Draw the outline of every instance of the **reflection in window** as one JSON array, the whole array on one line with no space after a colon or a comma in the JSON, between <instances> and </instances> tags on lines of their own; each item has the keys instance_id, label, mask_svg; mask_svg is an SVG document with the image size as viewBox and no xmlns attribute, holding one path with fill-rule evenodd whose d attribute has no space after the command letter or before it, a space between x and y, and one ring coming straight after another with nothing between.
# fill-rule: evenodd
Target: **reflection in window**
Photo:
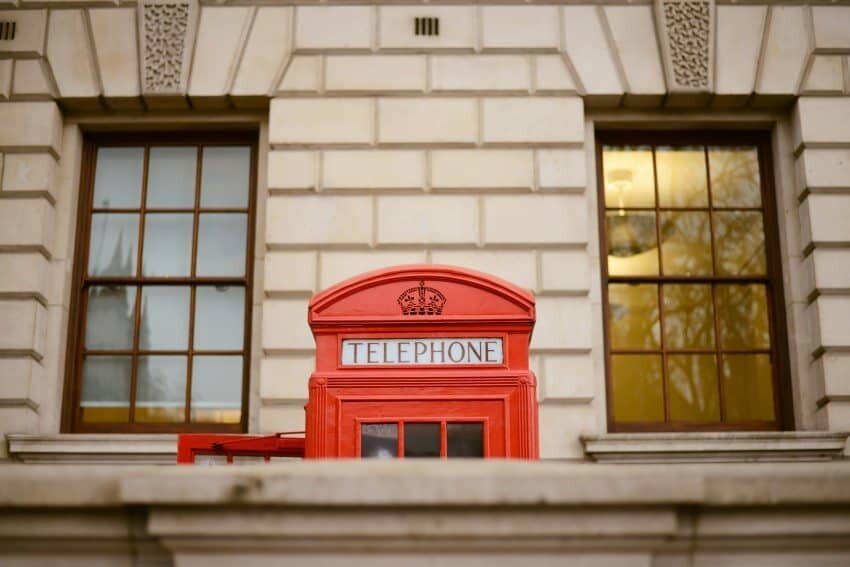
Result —
<instances>
[{"instance_id":1,"label":"reflection in window","mask_svg":"<svg viewBox=\"0 0 850 567\"><path fill-rule=\"evenodd\" d=\"M152 144L97 148L90 180L93 196L88 225L88 256L80 288L83 313L80 368L75 368L79 397L74 413L74 430L106 431L113 425L123 431L176 431L193 422L227 427L235 432L243 421L243 385L247 370L246 322L249 306L249 253L251 165L252 148L249 142L221 146L202 143Z\"/></svg>"},{"instance_id":2,"label":"reflection in window","mask_svg":"<svg viewBox=\"0 0 850 567\"><path fill-rule=\"evenodd\" d=\"M775 346L769 306L773 301L772 272L767 260L765 224L758 147L741 145L617 145L603 144L601 176L607 254L606 281L611 417L615 426L668 429L730 426L775 428L778 422L775 401L776 370L770 353Z\"/></svg>"}]
</instances>

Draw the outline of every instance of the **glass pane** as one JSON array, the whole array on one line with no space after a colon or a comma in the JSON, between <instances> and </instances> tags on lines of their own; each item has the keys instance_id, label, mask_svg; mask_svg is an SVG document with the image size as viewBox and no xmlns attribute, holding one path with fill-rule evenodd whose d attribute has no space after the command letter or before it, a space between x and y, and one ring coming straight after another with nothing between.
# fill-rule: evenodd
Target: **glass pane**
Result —
<instances>
[{"instance_id":1,"label":"glass pane","mask_svg":"<svg viewBox=\"0 0 850 567\"><path fill-rule=\"evenodd\" d=\"M664 410L662 364L660 355L612 355L611 360L611 369L614 419L618 422L664 422Z\"/></svg>"},{"instance_id":2,"label":"glass pane","mask_svg":"<svg viewBox=\"0 0 850 567\"><path fill-rule=\"evenodd\" d=\"M764 242L764 230L761 212L714 212L714 221L716 240L718 274L724 275L764 275L767 269Z\"/></svg>"},{"instance_id":3,"label":"glass pane","mask_svg":"<svg viewBox=\"0 0 850 567\"><path fill-rule=\"evenodd\" d=\"M708 154L713 207L757 207L761 206L760 179L757 148L753 147L709 147Z\"/></svg>"},{"instance_id":4,"label":"glass pane","mask_svg":"<svg viewBox=\"0 0 850 567\"><path fill-rule=\"evenodd\" d=\"M715 355L677 355L667 356L670 406L670 419L674 421L695 422L720 422L718 381Z\"/></svg>"},{"instance_id":5,"label":"glass pane","mask_svg":"<svg viewBox=\"0 0 850 567\"><path fill-rule=\"evenodd\" d=\"M201 276L241 276L245 274L247 242L247 214L200 214L196 275Z\"/></svg>"},{"instance_id":6,"label":"glass pane","mask_svg":"<svg viewBox=\"0 0 850 567\"><path fill-rule=\"evenodd\" d=\"M250 147L212 147L208 146L203 148L201 207L248 207L248 189L250 173Z\"/></svg>"},{"instance_id":7,"label":"glass pane","mask_svg":"<svg viewBox=\"0 0 850 567\"><path fill-rule=\"evenodd\" d=\"M154 208L194 208L195 198L195 186L197 147L153 147L150 151L150 159L147 198L147 207Z\"/></svg>"},{"instance_id":8,"label":"glass pane","mask_svg":"<svg viewBox=\"0 0 850 567\"><path fill-rule=\"evenodd\" d=\"M447 456L450 458L484 458L483 428L483 423L447 423Z\"/></svg>"},{"instance_id":9,"label":"glass pane","mask_svg":"<svg viewBox=\"0 0 850 567\"><path fill-rule=\"evenodd\" d=\"M185 404L187 360L187 356L139 356L138 368L135 418L135 422L182 422L185 418Z\"/></svg>"},{"instance_id":10,"label":"glass pane","mask_svg":"<svg viewBox=\"0 0 850 567\"><path fill-rule=\"evenodd\" d=\"M398 428L396 423L385 423L381 424L361 424L361 457L368 458L396 458L398 455Z\"/></svg>"},{"instance_id":11,"label":"glass pane","mask_svg":"<svg viewBox=\"0 0 850 567\"><path fill-rule=\"evenodd\" d=\"M125 286L92 286L88 292L85 345L86 349L131 349L133 345L135 318L136 288Z\"/></svg>"},{"instance_id":12,"label":"glass pane","mask_svg":"<svg viewBox=\"0 0 850 567\"><path fill-rule=\"evenodd\" d=\"M190 288L173 286L145 286L142 292L140 336L139 344L141 350L186 350L188 346Z\"/></svg>"},{"instance_id":13,"label":"glass pane","mask_svg":"<svg viewBox=\"0 0 850 567\"><path fill-rule=\"evenodd\" d=\"M766 349L770 347L770 338L766 294L765 286L758 284L749 285L718 285L716 289L717 297L717 306L719 313L720 341L722 348L735 349L752 349L761 348Z\"/></svg>"},{"instance_id":14,"label":"glass pane","mask_svg":"<svg viewBox=\"0 0 850 567\"><path fill-rule=\"evenodd\" d=\"M710 286L702 284L670 284L662 287L664 310L665 344L668 349L697 348L713 348L715 344L714 319L714 313Z\"/></svg>"},{"instance_id":15,"label":"glass pane","mask_svg":"<svg viewBox=\"0 0 850 567\"><path fill-rule=\"evenodd\" d=\"M243 330L245 313L244 296L244 288L236 286L203 286L197 288L196 294L194 346L195 350L243 350Z\"/></svg>"},{"instance_id":16,"label":"glass pane","mask_svg":"<svg viewBox=\"0 0 850 567\"><path fill-rule=\"evenodd\" d=\"M191 403L191 418L193 422L222 423L239 423L241 419L243 372L243 358L239 356L194 356L193 361Z\"/></svg>"},{"instance_id":17,"label":"glass pane","mask_svg":"<svg viewBox=\"0 0 850 567\"><path fill-rule=\"evenodd\" d=\"M146 220L144 242L143 264L142 271L144 276L189 276L191 267L193 220L193 214L146 214Z\"/></svg>"},{"instance_id":18,"label":"glass pane","mask_svg":"<svg viewBox=\"0 0 850 567\"><path fill-rule=\"evenodd\" d=\"M611 349L660 349L660 332L657 285L653 284L608 284L610 319L609 324Z\"/></svg>"},{"instance_id":19,"label":"glass pane","mask_svg":"<svg viewBox=\"0 0 850 567\"><path fill-rule=\"evenodd\" d=\"M708 207L708 200L705 155L703 146L691 147L657 147L656 152L656 162L658 179L659 207Z\"/></svg>"},{"instance_id":20,"label":"glass pane","mask_svg":"<svg viewBox=\"0 0 850 567\"><path fill-rule=\"evenodd\" d=\"M139 214L101 214L92 214L88 269L90 276L132 276L136 274L136 268L138 248Z\"/></svg>"},{"instance_id":21,"label":"glass pane","mask_svg":"<svg viewBox=\"0 0 850 567\"><path fill-rule=\"evenodd\" d=\"M144 155L144 148L136 147L124 147L108 148L104 147L97 150L97 157L93 204L93 208L139 208L142 182L142 175Z\"/></svg>"},{"instance_id":22,"label":"glass pane","mask_svg":"<svg viewBox=\"0 0 850 567\"><path fill-rule=\"evenodd\" d=\"M709 275L713 272L711 250L711 230L708 212L661 212L660 217L662 263L663 273L667 275Z\"/></svg>"},{"instance_id":23,"label":"glass pane","mask_svg":"<svg viewBox=\"0 0 850 567\"><path fill-rule=\"evenodd\" d=\"M404 457L409 458L432 457L440 457L441 433L441 428L439 423L404 423Z\"/></svg>"},{"instance_id":24,"label":"glass pane","mask_svg":"<svg viewBox=\"0 0 850 567\"><path fill-rule=\"evenodd\" d=\"M775 417L772 370L769 355L762 354L732 355L728 354L722 357L722 367L726 421L731 422L762 421L773 421Z\"/></svg>"},{"instance_id":25,"label":"glass pane","mask_svg":"<svg viewBox=\"0 0 850 567\"><path fill-rule=\"evenodd\" d=\"M658 257L655 212L632 212L628 213L608 212L606 216L608 255L608 270L610 275L658 275Z\"/></svg>"},{"instance_id":26,"label":"glass pane","mask_svg":"<svg viewBox=\"0 0 850 567\"><path fill-rule=\"evenodd\" d=\"M635 207L655 207L655 196L654 177L651 146L620 147L606 146L603 149L603 172L605 187L605 204L609 209Z\"/></svg>"},{"instance_id":27,"label":"glass pane","mask_svg":"<svg viewBox=\"0 0 850 567\"><path fill-rule=\"evenodd\" d=\"M91 356L85 358L83 370L81 400L82 418L83 422L127 422L129 418L129 398L132 364L131 356Z\"/></svg>"}]
</instances>

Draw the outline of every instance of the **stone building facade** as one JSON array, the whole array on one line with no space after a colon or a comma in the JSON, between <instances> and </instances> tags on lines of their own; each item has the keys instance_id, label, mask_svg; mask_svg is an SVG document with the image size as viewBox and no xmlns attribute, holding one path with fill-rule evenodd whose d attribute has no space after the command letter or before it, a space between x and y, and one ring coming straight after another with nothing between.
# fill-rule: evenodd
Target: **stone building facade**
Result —
<instances>
[{"instance_id":1,"label":"stone building facade","mask_svg":"<svg viewBox=\"0 0 850 567\"><path fill-rule=\"evenodd\" d=\"M467 499L446 492L439 469L373 469L400 496L422 475L422 498L364 499L364 511L385 524L374 547L386 563L424 550L391 529L392 513L375 511L396 503L445 553L446 562L479 557L429 526L466 505L492 540L502 527L485 510L518 507L510 537L522 552L550 560L569 553L592 564L743 564L731 557L743 549L755 563L780 560L839 565L848 560L848 473L844 460L850 420L850 5L834 2L675 0L455 3L132 0L0 0L0 426L2 459L28 463L169 463L175 460L175 432L79 427L79 344L75 347L85 235L93 160L86 147L127 137L235 136L252 146L247 264L244 397L237 427L254 434L303 429L308 377L314 365L314 343L305 317L312 294L362 272L403 263L452 264L491 273L534 292L538 309L530 360L539 382L540 457L564 462L806 461L774 466L769 474L731 464L677 469L695 480L641 495L656 469L598 464L549 469L456 467L455 480L481 475L518 481L521 497L483 488ZM759 167L771 196L764 226L775 226L771 351L782 370L774 428L647 428L641 432L611 428L607 303L602 144L610 134L682 136L689 140L759 136L766 142ZM179 548L186 563L207 557L180 524L260 542L273 553L257 502L302 506L310 518L328 514L293 547L301 558L329 551L309 545L310 533L334 534L363 564L375 560L355 544L354 516L335 517L333 509L360 505L351 494L323 495L321 478L374 493L366 468L353 467L351 479L326 464L291 464L304 500L286 494L288 484L270 472L198 472L206 487L196 498L154 490L165 479L187 483L188 471L149 471L135 479L124 469L67 472L72 494L26 488L55 481L61 469L4 467L1 493L12 511L0 523L21 551L15 560L35 560L37 542L14 531L14 526L56 525L55 540L80 538L54 512L71 509L103 545L91 552L115 561L123 553L160 559ZM564 525L579 522L575 506L584 507L587 530L548 532L538 541L530 509L541 498ZM134 511L151 509L147 527L114 533L91 518L91 506L121 526L143 525ZM629 536L628 525L651 515L658 531ZM758 553L758 541L777 541L793 539L784 551ZM760 525L736 548L735 521ZM231 523L245 518L245 530L216 527L216 506ZM717 543L705 557L687 545L704 537ZM574 481L594 484L586 500L563 485ZM703 511L748 504L749 512L700 515ZM687 532L683 526L706 521L719 531ZM608 494L599 477L623 488ZM476 541L475 529L459 530L467 541Z\"/></svg>"}]
</instances>

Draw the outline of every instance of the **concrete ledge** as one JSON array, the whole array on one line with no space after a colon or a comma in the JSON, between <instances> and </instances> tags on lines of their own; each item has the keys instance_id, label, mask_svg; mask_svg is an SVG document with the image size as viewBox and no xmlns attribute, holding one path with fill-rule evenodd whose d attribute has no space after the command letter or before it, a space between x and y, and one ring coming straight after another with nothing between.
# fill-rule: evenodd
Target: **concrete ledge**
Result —
<instances>
[{"instance_id":1,"label":"concrete ledge","mask_svg":"<svg viewBox=\"0 0 850 567\"><path fill-rule=\"evenodd\" d=\"M6 435L8 442L10 459L24 463L43 464L165 464L172 465L176 463L177 443L177 436L172 434L145 435L93 434L63 434L50 436L15 434Z\"/></svg>"},{"instance_id":2,"label":"concrete ledge","mask_svg":"<svg viewBox=\"0 0 850 567\"><path fill-rule=\"evenodd\" d=\"M803 460L816 461L844 458L849 432L723 432L719 433L662 433L612 434L581 437L586 453L592 459L602 462L640 462L644 463L681 462L721 462L798 461Z\"/></svg>"}]
</instances>

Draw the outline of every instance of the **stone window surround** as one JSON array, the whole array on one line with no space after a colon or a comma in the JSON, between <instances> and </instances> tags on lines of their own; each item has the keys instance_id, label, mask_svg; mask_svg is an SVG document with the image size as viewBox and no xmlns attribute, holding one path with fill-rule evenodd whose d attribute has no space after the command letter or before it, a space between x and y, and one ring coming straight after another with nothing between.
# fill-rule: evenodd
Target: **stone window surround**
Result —
<instances>
[{"instance_id":1,"label":"stone window surround","mask_svg":"<svg viewBox=\"0 0 850 567\"><path fill-rule=\"evenodd\" d=\"M775 432L769 435L731 432L722 434L737 447L718 457L716 433L665 433L662 442L669 450L659 450L657 434L645 434L581 436L586 455L597 460L680 460L683 455L690 460L734 460L812 458L830 458L841 453L848 435L836 433L801 432L814 427L812 418L801 415L801 399L811 395L800 386L811 382L807 353L799 350L794 343L796 320L790 311L787 322L789 336L794 412L798 432ZM595 130L609 128L643 130L681 128L760 129L771 130L774 172L777 194L777 210L781 211L794 191L790 114L781 112L730 113L698 111L658 112L618 111L598 112L585 113L586 148L595 148ZM51 462L168 463L176 452L176 439L170 435L148 435L144 436L47 434L43 435L9 435L10 453L14 458L28 462ZM230 122L259 126L261 138L258 155L258 192L255 259L262 264L266 161L269 149L267 142L267 115L243 115L208 117L187 115L176 120L190 129ZM69 118L65 125L65 137L88 131L127 130L133 118ZM787 281L792 277L800 278L789 266L791 259L788 250L798 250L799 234L788 228L789 220L798 221L795 207L779 220L783 278ZM252 364L250 382L249 431L257 431L258 387L257 364ZM71 199L77 199L82 145L77 143L73 156L76 179L71 181ZM592 291L594 325L602 325L599 288ZM257 350L260 311L255 303L252 357L261 355ZM174 121L174 117L152 117L144 119L144 128L162 128L165 121ZM604 422L606 405L603 391L592 403ZM588 175L586 191L596 200L596 175ZM586 151L588 171L596 171L595 151ZM589 252L598 267L598 242L591 242ZM594 344L594 358L605 358L602 344ZM800 285L785 285L786 302ZM755 456L753 442L769 444ZM60 338L59 353L66 348L67 335ZM74 247L73 227L68 246ZM263 297L261 292L255 296L255 302ZM597 363L597 375L603 366Z\"/></svg>"}]
</instances>

